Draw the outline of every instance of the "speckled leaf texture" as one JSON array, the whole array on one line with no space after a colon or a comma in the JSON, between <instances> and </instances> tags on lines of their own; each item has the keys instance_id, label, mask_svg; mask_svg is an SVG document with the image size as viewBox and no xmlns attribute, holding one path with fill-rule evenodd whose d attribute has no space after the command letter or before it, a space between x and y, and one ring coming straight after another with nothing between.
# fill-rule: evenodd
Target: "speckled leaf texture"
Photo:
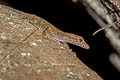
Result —
<instances>
[{"instance_id":1,"label":"speckled leaf texture","mask_svg":"<svg viewBox=\"0 0 120 80\"><path fill-rule=\"evenodd\" d=\"M102 80L95 72L91 70L77 58L75 53L67 46L67 44L62 43L48 36L44 36L43 33L46 28L45 24L48 24L48 22L37 16L30 14L25 13L8 7L1 5L0 6L0 80ZM51 27L53 26L51 25L47 25Z\"/></svg>"}]
</instances>

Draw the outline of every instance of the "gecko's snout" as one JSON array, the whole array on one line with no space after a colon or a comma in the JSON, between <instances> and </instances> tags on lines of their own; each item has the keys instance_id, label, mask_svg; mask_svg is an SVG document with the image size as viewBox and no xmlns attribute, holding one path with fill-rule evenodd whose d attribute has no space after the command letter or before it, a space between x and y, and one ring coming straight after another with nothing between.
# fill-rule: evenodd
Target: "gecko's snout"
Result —
<instances>
[{"instance_id":1,"label":"gecko's snout","mask_svg":"<svg viewBox=\"0 0 120 80\"><path fill-rule=\"evenodd\" d=\"M87 49L90 49L90 47L86 42L84 46L86 46L83 48Z\"/></svg>"},{"instance_id":2,"label":"gecko's snout","mask_svg":"<svg viewBox=\"0 0 120 80\"><path fill-rule=\"evenodd\" d=\"M83 47L85 49L90 49L90 46L84 41L83 40L81 47Z\"/></svg>"}]
</instances>

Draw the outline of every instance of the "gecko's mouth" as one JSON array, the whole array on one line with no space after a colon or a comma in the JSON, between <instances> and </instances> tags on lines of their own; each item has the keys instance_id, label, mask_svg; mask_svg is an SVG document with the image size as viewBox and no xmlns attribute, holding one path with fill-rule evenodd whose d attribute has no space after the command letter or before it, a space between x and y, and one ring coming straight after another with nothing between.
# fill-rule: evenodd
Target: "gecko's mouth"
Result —
<instances>
[{"instance_id":1,"label":"gecko's mouth","mask_svg":"<svg viewBox=\"0 0 120 80\"><path fill-rule=\"evenodd\" d=\"M90 49L90 46L86 44L85 50L86 49Z\"/></svg>"}]
</instances>

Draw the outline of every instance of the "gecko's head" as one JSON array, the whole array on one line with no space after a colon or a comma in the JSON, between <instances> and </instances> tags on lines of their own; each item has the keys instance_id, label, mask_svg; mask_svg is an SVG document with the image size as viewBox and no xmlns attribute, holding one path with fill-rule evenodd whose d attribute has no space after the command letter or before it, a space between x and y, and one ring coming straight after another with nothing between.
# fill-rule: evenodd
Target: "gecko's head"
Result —
<instances>
[{"instance_id":1,"label":"gecko's head","mask_svg":"<svg viewBox=\"0 0 120 80\"><path fill-rule=\"evenodd\" d=\"M89 46L83 38L79 36L78 38L77 36L77 39L76 43L77 41L76 45L81 47L85 49L89 49L90 47Z\"/></svg>"}]
</instances>

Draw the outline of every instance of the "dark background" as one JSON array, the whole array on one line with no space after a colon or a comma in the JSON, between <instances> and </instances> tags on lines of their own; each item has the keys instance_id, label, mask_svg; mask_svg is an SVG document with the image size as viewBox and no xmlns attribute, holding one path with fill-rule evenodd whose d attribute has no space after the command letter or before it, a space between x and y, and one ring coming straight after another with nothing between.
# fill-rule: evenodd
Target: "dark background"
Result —
<instances>
[{"instance_id":1,"label":"dark background","mask_svg":"<svg viewBox=\"0 0 120 80\"><path fill-rule=\"evenodd\" d=\"M87 42L90 46L90 50L86 50L76 46L69 44L73 51L77 53L77 55L79 58L81 60L89 67L93 70L97 72L103 79L108 80L120 80L120 74L112 65L109 61L109 55L114 51L109 42L105 37L103 31L99 33L95 36L92 36L93 32L99 28L99 27L89 14L86 11L84 6L80 3L74 3L70 0L1 0L2 2L2 4L7 4L19 10L30 13L35 14L41 17L51 23L58 28L66 32L68 32L75 33L75 34L83 36Z\"/></svg>"}]
</instances>

